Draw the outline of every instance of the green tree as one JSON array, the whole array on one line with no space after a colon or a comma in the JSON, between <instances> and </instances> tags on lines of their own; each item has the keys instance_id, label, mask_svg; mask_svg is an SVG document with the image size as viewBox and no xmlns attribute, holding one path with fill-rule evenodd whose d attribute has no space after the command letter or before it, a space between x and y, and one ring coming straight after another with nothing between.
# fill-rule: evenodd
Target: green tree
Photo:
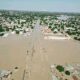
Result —
<instances>
[{"instance_id":1,"label":"green tree","mask_svg":"<svg viewBox=\"0 0 80 80\"><path fill-rule=\"evenodd\" d=\"M0 26L0 32L4 32L5 31L2 26L1 24Z\"/></svg>"}]
</instances>

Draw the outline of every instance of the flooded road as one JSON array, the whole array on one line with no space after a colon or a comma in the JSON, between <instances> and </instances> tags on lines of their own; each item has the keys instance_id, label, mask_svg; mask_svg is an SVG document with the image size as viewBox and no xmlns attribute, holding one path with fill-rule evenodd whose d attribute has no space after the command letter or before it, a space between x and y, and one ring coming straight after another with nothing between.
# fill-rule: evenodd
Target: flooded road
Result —
<instances>
[{"instance_id":1,"label":"flooded road","mask_svg":"<svg viewBox=\"0 0 80 80\"><path fill-rule=\"evenodd\" d=\"M41 28L39 24L39 21L38 21L35 26L35 27L31 36L31 47L30 45L28 51L27 49L28 53L27 51L28 55L26 57L26 69L27 73L25 77L25 80L26 80L26 78L30 80L36 80L34 79L38 80L36 79L40 80L43 79L41 80L45 80L49 78L49 73L47 72L51 70L49 70L49 65L48 65L46 60L45 62L46 59L46 57L45 53L42 52L46 52L45 48L43 47L41 46L43 46L43 42L42 42L44 38L43 37L42 33L41 32ZM46 69L47 67L47 71Z\"/></svg>"}]
</instances>

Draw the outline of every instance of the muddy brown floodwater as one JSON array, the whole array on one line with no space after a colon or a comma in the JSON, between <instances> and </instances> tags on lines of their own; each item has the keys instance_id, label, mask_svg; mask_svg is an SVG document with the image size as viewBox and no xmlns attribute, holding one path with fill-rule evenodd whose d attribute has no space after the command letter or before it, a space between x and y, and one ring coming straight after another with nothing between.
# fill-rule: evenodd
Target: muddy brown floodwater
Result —
<instances>
[{"instance_id":1,"label":"muddy brown floodwater","mask_svg":"<svg viewBox=\"0 0 80 80\"><path fill-rule=\"evenodd\" d=\"M53 64L60 64L71 63L75 63L80 61L80 43L76 42L73 40L61 40L63 41L55 40L44 40L44 36L41 31L41 26L40 28L39 22L37 22L33 31L30 36L26 37L25 37L21 35L17 35L9 36L6 38L0 38L0 69L12 70L14 72L10 78L10 80L12 79L17 80L52 80L50 69L50 66ZM14 68L17 67L18 67L18 69L15 73Z\"/></svg>"}]
</instances>

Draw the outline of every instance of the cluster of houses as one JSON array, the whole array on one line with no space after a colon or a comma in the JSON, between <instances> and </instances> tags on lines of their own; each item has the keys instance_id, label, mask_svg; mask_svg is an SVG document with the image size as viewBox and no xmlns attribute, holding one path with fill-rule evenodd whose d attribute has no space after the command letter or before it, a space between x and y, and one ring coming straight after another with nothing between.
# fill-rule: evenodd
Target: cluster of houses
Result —
<instances>
[{"instance_id":1,"label":"cluster of houses","mask_svg":"<svg viewBox=\"0 0 80 80\"><path fill-rule=\"evenodd\" d=\"M53 33L61 33L65 35L65 36L68 35L72 37L74 39L80 41L80 16L76 14L74 15L69 15L63 14L65 15L57 14L59 15L55 14L57 15L53 15L49 16L51 15L45 16L45 15L40 18L41 20L40 24L43 26L48 26L48 28L50 28Z\"/></svg>"},{"instance_id":2,"label":"cluster of houses","mask_svg":"<svg viewBox=\"0 0 80 80\"><path fill-rule=\"evenodd\" d=\"M5 34L10 33L15 34L13 33L18 34L24 34L28 32L31 32L33 29L35 25L36 21L35 15L34 17L32 14L33 13L27 14L26 14L22 12L8 11L0 11L0 36L4 36Z\"/></svg>"}]
</instances>

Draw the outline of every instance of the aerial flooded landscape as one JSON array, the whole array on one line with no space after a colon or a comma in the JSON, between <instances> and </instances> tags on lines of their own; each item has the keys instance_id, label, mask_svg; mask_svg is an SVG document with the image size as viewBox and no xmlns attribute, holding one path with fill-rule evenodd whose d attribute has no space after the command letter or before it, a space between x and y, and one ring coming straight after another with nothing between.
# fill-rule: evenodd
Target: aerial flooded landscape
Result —
<instances>
[{"instance_id":1,"label":"aerial flooded landscape","mask_svg":"<svg viewBox=\"0 0 80 80\"><path fill-rule=\"evenodd\" d=\"M36 10L30 10L32 11L27 10L13 9L13 5L12 7L11 5L11 9L3 8L7 6L4 5L2 9L1 7L0 14L0 80L80 80L80 13L76 11L69 12L61 11L54 11ZM21 0L21 2L18 1L19 0L13 1L11 2L3 1L2 3L7 5L8 7L10 6L6 4L10 4L14 5L15 2L16 2L15 7L16 5L19 7L22 5L17 5L17 1L20 3L19 4L23 3ZM34 2L32 1L38 1L36 0L31 1L33 2L33 4L38 3L39 5L39 0L38 2ZM24 6L27 4L28 6L28 4L29 3L24 3ZM51 0L51 2L56 3ZM44 3L46 3L49 1L47 0L48 1ZM37 6L40 7L38 4Z\"/></svg>"}]
</instances>

